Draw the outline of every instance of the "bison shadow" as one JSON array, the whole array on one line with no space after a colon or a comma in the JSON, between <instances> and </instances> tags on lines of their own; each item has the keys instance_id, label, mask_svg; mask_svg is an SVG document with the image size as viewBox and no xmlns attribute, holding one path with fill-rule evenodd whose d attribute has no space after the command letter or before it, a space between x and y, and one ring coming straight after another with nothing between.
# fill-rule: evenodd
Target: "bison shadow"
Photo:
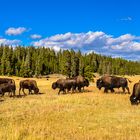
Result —
<instances>
[{"instance_id":1,"label":"bison shadow","mask_svg":"<svg viewBox=\"0 0 140 140\"><path fill-rule=\"evenodd\" d=\"M0 99L0 102L3 102L4 100L5 99Z\"/></svg>"},{"instance_id":2,"label":"bison shadow","mask_svg":"<svg viewBox=\"0 0 140 140\"><path fill-rule=\"evenodd\" d=\"M41 95L46 93L44 93L40 92L42 93L32 94L20 95L11 96L11 97L16 98L23 98L27 96L34 95Z\"/></svg>"},{"instance_id":3,"label":"bison shadow","mask_svg":"<svg viewBox=\"0 0 140 140\"><path fill-rule=\"evenodd\" d=\"M28 95L14 95L16 96L11 96L12 99L12 97L15 98L23 98L27 96Z\"/></svg>"},{"instance_id":4,"label":"bison shadow","mask_svg":"<svg viewBox=\"0 0 140 140\"><path fill-rule=\"evenodd\" d=\"M81 92L77 91L75 92L71 92L61 93L61 95L76 94L83 94L89 92L87 93L92 92L94 91L90 90L82 90Z\"/></svg>"}]
</instances>

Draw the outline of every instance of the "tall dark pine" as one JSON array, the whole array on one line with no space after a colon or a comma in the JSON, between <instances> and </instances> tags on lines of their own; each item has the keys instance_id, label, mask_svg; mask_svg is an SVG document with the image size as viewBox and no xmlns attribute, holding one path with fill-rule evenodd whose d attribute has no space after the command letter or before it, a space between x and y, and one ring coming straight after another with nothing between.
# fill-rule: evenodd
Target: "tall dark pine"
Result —
<instances>
[{"instance_id":1,"label":"tall dark pine","mask_svg":"<svg viewBox=\"0 0 140 140\"><path fill-rule=\"evenodd\" d=\"M75 69L74 76L78 76L79 74L79 59L76 55L74 59L75 65Z\"/></svg>"},{"instance_id":2,"label":"tall dark pine","mask_svg":"<svg viewBox=\"0 0 140 140\"><path fill-rule=\"evenodd\" d=\"M71 75L71 55L69 51L70 50L68 50L64 51L64 52L63 56L64 54L63 60L64 58L64 74L66 74L69 78Z\"/></svg>"}]
</instances>

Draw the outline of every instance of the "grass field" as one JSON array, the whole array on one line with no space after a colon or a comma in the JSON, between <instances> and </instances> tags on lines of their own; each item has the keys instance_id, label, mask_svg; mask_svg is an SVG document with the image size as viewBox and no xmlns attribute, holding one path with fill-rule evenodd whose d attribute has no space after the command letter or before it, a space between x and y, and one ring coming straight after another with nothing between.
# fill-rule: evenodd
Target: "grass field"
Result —
<instances>
[{"instance_id":1,"label":"grass field","mask_svg":"<svg viewBox=\"0 0 140 140\"><path fill-rule=\"evenodd\" d=\"M96 87L94 82L88 88L86 88L87 92L81 93L69 94L57 96L58 90L51 90L51 83L57 79L55 78L50 78L48 81L44 78L41 79L35 79L42 94L36 95L30 95L25 97L19 98L11 98L6 95L0 99L0 140L140 140L140 105L136 106L131 106L129 99L130 94L120 94L121 88L120 90L116 89L115 90L117 94L110 94L112 93L104 94L102 89L100 92ZM140 76L127 77L134 82L128 84L132 93L133 84L139 81ZM11 77L16 81L17 89L17 95L18 93L18 89L19 81L24 78L15 77Z\"/></svg>"}]
</instances>

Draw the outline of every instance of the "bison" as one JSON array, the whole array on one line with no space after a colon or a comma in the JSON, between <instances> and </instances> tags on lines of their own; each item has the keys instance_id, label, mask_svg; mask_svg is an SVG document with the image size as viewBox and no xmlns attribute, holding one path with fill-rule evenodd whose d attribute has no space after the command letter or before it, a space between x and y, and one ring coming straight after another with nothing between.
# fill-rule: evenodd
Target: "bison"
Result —
<instances>
[{"instance_id":1,"label":"bison","mask_svg":"<svg viewBox=\"0 0 140 140\"><path fill-rule=\"evenodd\" d=\"M39 87L38 89L37 84L35 80L22 80L21 82L20 80L19 87L19 96L20 94L21 88L25 96L26 94L24 91L24 89L28 89L29 90L29 94L32 94L32 90L33 90L35 94L39 93Z\"/></svg>"},{"instance_id":2,"label":"bison","mask_svg":"<svg viewBox=\"0 0 140 140\"><path fill-rule=\"evenodd\" d=\"M71 89L72 88L73 88L76 83L77 82L73 79L58 79L57 81L52 83L52 88L54 89L59 88L58 96L62 90L64 94L65 92L66 94L66 88L69 92Z\"/></svg>"},{"instance_id":3,"label":"bison","mask_svg":"<svg viewBox=\"0 0 140 140\"><path fill-rule=\"evenodd\" d=\"M121 77L113 76L104 76L100 78L99 78L96 83L96 85L99 90L103 87L105 88L104 91L105 92L107 93L109 89L110 90L112 91L110 92L114 92L114 88L118 88L122 87L124 93L125 91L125 87L130 95L130 93L128 85L128 81L131 82L129 79Z\"/></svg>"},{"instance_id":4,"label":"bison","mask_svg":"<svg viewBox=\"0 0 140 140\"><path fill-rule=\"evenodd\" d=\"M139 82L134 84L133 89L132 95L130 96L130 100L132 105L137 104L138 104L139 101L140 103L140 80Z\"/></svg>"},{"instance_id":5,"label":"bison","mask_svg":"<svg viewBox=\"0 0 140 140\"><path fill-rule=\"evenodd\" d=\"M16 86L14 83L2 83L4 84L0 84L0 93L3 97L6 92L7 92L11 93L11 97L13 93L13 96L15 96Z\"/></svg>"}]
</instances>

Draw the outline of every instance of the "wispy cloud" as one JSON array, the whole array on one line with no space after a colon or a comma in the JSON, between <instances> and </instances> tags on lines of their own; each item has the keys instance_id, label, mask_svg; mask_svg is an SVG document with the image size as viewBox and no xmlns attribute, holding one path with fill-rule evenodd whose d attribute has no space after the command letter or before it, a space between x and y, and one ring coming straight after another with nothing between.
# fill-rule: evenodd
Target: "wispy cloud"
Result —
<instances>
[{"instance_id":1,"label":"wispy cloud","mask_svg":"<svg viewBox=\"0 0 140 140\"><path fill-rule=\"evenodd\" d=\"M24 27L19 27L17 28L11 27L9 28L5 31L6 36L7 35L19 35L25 32L26 31L28 30Z\"/></svg>"},{"instance_id":2,"label":"wispy cloud","mask_svg":"<svg viewBox=\"0 0 140 140\"><path fill-rule=\"evenodd\" d=\"M125 17L123 18L119 19L122 21L132 21L132 17Z\"/></svg>"},{"instance_id":3,"label":"wispy cloud","mask_svg":"<svg viewBox=\"0 0 140 140\"><path fill-rule=\"evenodd\" d=\"M32 39L38 39L42 38L42 36L38 34L34 34L30 36Z\"/></svg>"}]
</instances>

